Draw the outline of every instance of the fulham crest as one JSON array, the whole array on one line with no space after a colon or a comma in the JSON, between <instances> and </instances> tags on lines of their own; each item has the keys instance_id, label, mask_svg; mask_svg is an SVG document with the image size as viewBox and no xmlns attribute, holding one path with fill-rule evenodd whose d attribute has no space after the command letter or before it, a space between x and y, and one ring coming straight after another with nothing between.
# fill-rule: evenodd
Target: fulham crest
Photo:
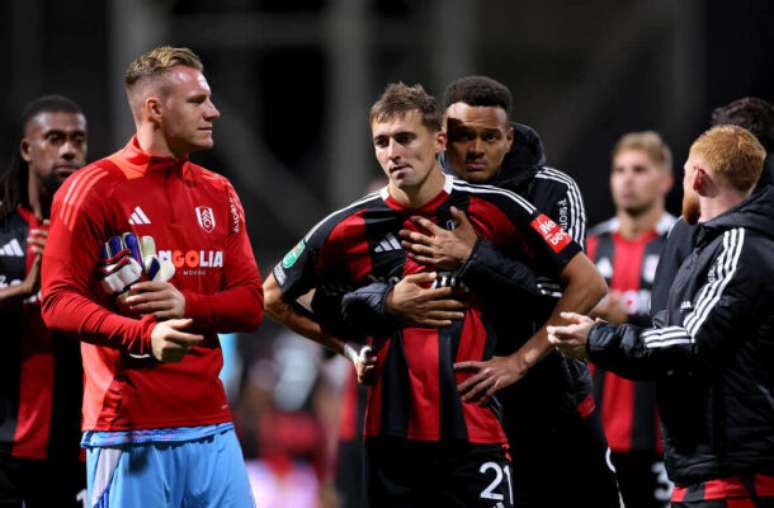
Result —
<instances>
[{"instance_id":1,"label":"fulham crest","mask_svg":"<svg viewBox=\"0 0 774 508\"><path fill-rule=\"evenodd\" d=\"M209 233L213 232L215 228L215 218L211 207L199 206L195 208L198 223L203 230Z\"/></svg>"}]
</instances>

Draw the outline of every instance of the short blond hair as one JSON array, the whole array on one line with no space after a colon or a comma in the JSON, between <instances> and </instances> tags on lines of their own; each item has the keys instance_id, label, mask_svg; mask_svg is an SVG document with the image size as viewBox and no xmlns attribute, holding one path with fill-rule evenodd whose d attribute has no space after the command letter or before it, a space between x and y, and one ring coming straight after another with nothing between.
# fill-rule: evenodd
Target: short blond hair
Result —
<instances>
[{"instance_id":1,"label":"short blond hair","mask_svg":"<svg viewBox=\"0 0 774 508\"><path fill-rule=\"evenodd\" d=\"M614 160L621 152L631 150L638 150L643 152L655 163L662 168L671 172L673 163L672 153L669 147L658 133L649 129L648 131L634 132L628 133L624 135L618 140L613 149L611 155L611 160Z\"/></svg>"},{"instance_id":2,"label":"short blond hair","mask_svg":"<svg viewBox=\"0 0 774 508\"><path fill-rule=\"evenodd\" d=\"M707 170L723 179L736 190L742 192L749 192L757 182L763 169L766 151L757 138L749 130L733 125L720 125L707 130L696 139L690 149L690 155L699 157L705 161L708 166Z\"/></svg>"},{"instance_id":3,"label":"short blond hair","mask_svg":"<svg viewBox=\"0 0 774 508\"><path fill-rule=\"evenodd\" d=\"M161 76L171 69L177 66L183 66L192 68L203 72L203 65L199 57L189 48L181 47L161 46L153 49L142 55L131 62L128 67L125 74L125 84L128 91L132 90L136 84L149 78L153 78Z\"/></svg>"}]
</instances>

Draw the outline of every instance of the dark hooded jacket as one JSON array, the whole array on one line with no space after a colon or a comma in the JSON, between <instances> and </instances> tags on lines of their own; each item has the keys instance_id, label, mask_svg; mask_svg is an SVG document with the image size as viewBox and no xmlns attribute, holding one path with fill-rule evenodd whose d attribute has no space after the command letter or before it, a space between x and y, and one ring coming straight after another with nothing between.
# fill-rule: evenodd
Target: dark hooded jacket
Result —
<instances>
[{"instance_id":1,"label":"dark hooded jacket","mask_svg":"<svg viewBox=\"0 0 774 508\"><path fill-rule=\"evenodd\" d=\"M665 308L657 318L658 328L644 329L629 325L596 324L591 330L588 346L590 359L601 367L632 379L653 379L657 381L658 405L663 427L666 467L671 479L681 487L713 479L757 473L774 475L774 305L774 187L757 192L729 211L696 227L695 247L678 271L671 286Z\"/></svg>"},{"instance_id":2,"label":"dark hooded jacket","mask_svg":"<svg viewBox=\"0 0 774 508\"><path fill-rule=\"evenodd\" d=\"M696 227L687 223L681 218L674 225L671 230L666 244L660 258L652 288L651 309L651 316L654 317L665 308L671 284L682 263L689 255L695 246L696 238ZM764 163L764 168L756 186L755 192L759 192L774 184L774 156L768 156Z\"/></svg>"},{"instance_id":3,"label":"dark hooded jacket","mask_svg":"<svg viewBox=\"0 0 774 508\"><path fill-rule=\"evenodd\" d=\"M530 439L530 430L558 428L590 411L591 378L584 363L563 357L556 351L552 351L521 380L497 394L505 409L509 440L515 437ZM513 145L503 162L501 171L489 184L515 192L528 200L538 209L553 219L581 245L585 243L586 219L582 196L574 180L565 173L545 165L545 153L541 138L535 130L524 124L512 123L515 133ZM498 337L496 354L503 355L511 354L524 344L546 321L561 295L561 282L535 273L539 298L522 299L517 303L512 300L502 298L497 292L491 293L491 308ZM443 158L442 166L447 174L452 172ZM495 263L497 258L490 256L486 261L490 264ZM519 280L513 279L511 284L518 284Z\"/></svg>"}]
</instances>

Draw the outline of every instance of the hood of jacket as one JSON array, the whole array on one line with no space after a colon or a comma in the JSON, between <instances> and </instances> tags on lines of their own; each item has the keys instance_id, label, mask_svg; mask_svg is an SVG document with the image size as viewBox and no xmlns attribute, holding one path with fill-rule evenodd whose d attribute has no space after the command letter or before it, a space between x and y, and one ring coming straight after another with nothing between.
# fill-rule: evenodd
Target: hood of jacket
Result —
<instances>
[{"instance_id":1,"label":"hood of jacket","mask_svg":"<svg viewBox=\"0 0 774 508\"><path fill-rule=\"evenodd\" d=\"M714 236L726 230L738 227L743 227L760 233L774 239L774 187L768 186L755 192L739 204L713 219L704 223L700 224L700 238L707 235Z\"/></svg>"}]
</instances>

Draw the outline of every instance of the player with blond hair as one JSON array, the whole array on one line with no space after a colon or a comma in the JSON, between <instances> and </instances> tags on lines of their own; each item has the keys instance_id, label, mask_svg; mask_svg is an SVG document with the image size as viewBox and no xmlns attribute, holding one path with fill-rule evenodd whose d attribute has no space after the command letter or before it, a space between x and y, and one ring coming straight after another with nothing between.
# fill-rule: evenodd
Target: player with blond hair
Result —
<instances>
[{"instance_id":1,"label":"player with blond hair","mask_svg":"<svg viewBox=\"0 0 774 508\"><path fill-rule=\"evenodd\" d=\"M53 201L51 229L43 263L43 315L49 327L81 336L85 376L82 444L87 450L88 506L184 506L253 507L248 479L224 390L218 376L223 360L216 332L256 330L263 316L261 279L245 227L244 213L235 191L226 178L189 161L190 152L213 148L213 123L218 117L200 59L187 48L159 47L132 61L126 73L126 88L136 127L136 135L119 151L84 168L61 188Z\"/></svg>"}]
</instances>

